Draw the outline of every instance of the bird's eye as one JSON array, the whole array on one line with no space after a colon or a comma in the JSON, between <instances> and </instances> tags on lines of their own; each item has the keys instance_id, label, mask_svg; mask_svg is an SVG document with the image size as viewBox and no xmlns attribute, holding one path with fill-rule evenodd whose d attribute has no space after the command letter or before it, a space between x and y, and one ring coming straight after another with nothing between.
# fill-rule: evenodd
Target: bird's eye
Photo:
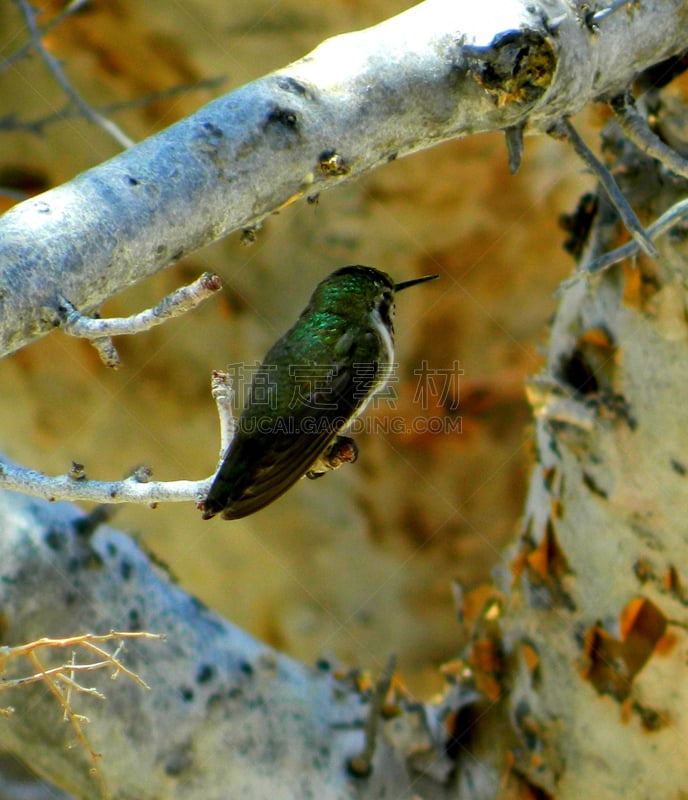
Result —
<instances>
[{"instance_id":1,"label":"bird's eye","mask_svg":"<svg viewBox=\"0 0 688 800\"><path fill-rule=\"evenodd\" d=\"M377 304L377 309L384 323L391 326L394 314L394 304L392 292L384 292L380 297Z\"/></svg>"}]
</instances>

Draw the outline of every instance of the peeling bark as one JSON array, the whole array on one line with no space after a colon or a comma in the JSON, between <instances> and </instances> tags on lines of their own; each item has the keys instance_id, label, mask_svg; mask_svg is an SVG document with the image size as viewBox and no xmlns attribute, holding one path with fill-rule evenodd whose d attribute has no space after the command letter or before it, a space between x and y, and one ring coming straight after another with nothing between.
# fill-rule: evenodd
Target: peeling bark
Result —
<instances>
[{"instance_id":1,"label":"peeling bark","mask_svg":"<svg viewBox=\"0 0 688 800\"><path fill-rule=\"evenodd\" d=\"M515 667L511 676L510 717L521 741L514 751L516 771L559 800L593 795L597 798L679 796L688 787L688 770L680 753L688 731L685 661L687 614L685 559L688 536L686 520L688 409L684 401L688 355L685 229L658 240L662 255L657 262L639 256L637 267L626 262L599 277L566 289L552 329L547 369L530 387L536 418L537 464L532 477L524 525L511 562L504 561L501 581L510 598L502 624L504 644ZM605 141L623 189L637 210L651 220L687 194L688 184L645 156L613 129ZM589 258L618 236L618 228L602 207L590 237ZM660 101L653 110L660 130L665 109ZM523 653L531 649L530 666Z\"/></svg>"}]
</instances>

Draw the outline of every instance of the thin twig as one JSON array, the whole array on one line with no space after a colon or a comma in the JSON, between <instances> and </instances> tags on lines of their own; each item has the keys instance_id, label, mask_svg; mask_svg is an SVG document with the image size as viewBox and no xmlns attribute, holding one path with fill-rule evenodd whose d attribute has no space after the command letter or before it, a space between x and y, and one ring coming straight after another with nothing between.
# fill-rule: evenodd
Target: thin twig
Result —
<instances>
[{"instance_id":1,"label":"thin twig","mask_svg":"<svg viewBox=\"0 0 688 800\"><path fill-rule=\"evenodd\" d=\"M192 502L200 503L209 490L212 477L196 481L185 480L173 481L150 481L142 484L133 477L118 481L98 481L94 480L74 481L68 475L50 476L40 472L19 467L9 463L0 461L0 487L53 501L59 500L84 501L99 503L135 503L155 506L161 502Z\"/></svg>"},{"instance_id":2,"label":"thin twig","mask_svg":"<svg viewBox=\"0 0 688 800\"><path fill-rule=\"evenodd\" d=\"M604 271L614 264L638 254L641 249L637 240L633 240L616 249L591 260L584 269L572 276L574 280L580 277L598 273ZM688 200L683 200L676 203L647 228L647 235L653 240L668 231L688 216Z\"/></svg>"},{"instance_id":3,"label":"thin twig","mask_svg":"<svg viewBox=\"0 0 688 800\"><path fill-rule=\"evenodd\" d=\"M34 650L30 650L27 656L34 666L43 676L44 682L62 708L66 719L71 725L77 740L87 754L92 764L90 771L97 783L102 797L107 799L109 796L99 764L99 760L102 756L92 748L82 728L82 723L89 722L87 718L74 712L51 675L47 675Z\"/></svg>"},{"instance_id":4,"label":"thin twig","mask_svg":"<svg viewBox=\"0 0 688 800\"><path fill-rule=\"evenodd\" d=\"M123 648L119 646L114 654L110 655L103 649L99 647L92 641L87 639L81 644L84 648L91 651L107 660L111 665L115 667L115 673L110 677L116 678L118 674L123 673L132 680L145 689L150 690L150 686L137 674L129 669L117 659Z\"/></svg>"},{"instance_id":5,"label":"thin twig","mask_svg":"<svg viewBox=\"0 0 688 800\"><path fill-rule=\"evenodd\" d=\"M84 645L85 642L94 643L102 643L114 640L127 639L136 639L159 640L165 637L161 635L143 631L121 631L113 630L106 634L93 634L89 633L60 638L44 637L21 645L0 647L0 669L3 662L11 657L26 656L29 652L44 648L67 648Z\"/></svg>"},{"instance_id":6,"label":"thin twig","mask_svg":"<svg viewBox=\"0 0 688 800\"><path fill-rule=\"evenodd\" d=\"M117 125L93 109L81 96L68 80L59 62L44 45L42 39L42 32L37 23L33 8L28 0L15 0L24 17L31 36L32 44L64 92L89 121L97 125L124 147L128 148L134 145L134 141L127 136Z\"/></svg>"},{"instance_id":7,"label":"thin twig","mask_svg":"<svg viewBox=\"0 0 688 800\"><path fill-rule=\"evenodd\" d=\"M635 106L634 100L630 92L625 92L610 99L610 105L615 114L618 124L626 136L641 150L664 165L669 170L680 177L688 178L688 161L666 144L651 130L645 117L639 112Z\"/></svg>"},{"instance_id":8,"label":"thin twig","mask_svg":"<svg viewBox=\"0 0 688 800\"><path fill-rule=\"evenodd\" d=\"M576 152L590 168L594 173L605 190L624 224L644 252L651 257L658 257L658 251L649 239L636 214L617 185L609 171L587 146L568 119L564 119L550 132L554 135L570 141Z\"/></svg>"},{"instance_id":9,"label":"thin twig","mask_svg":"<svg viewBox=\"0 0 688 800\"><path fill-rule=\"evenodd\" d=\"M196 90L213 89L225 82L226 77L221 76L201 80L191 84L182 84L125 101L92 107L103 116L108 116L124 111L128 111ZM45 116L24 121L17 119L15 115L9 114L0 119L0 130L28 132L37 135L41 135L46 127L52 123L80 117L81 112L73 107L73 103L67 103L64 107L53 113ZM0 62L0 72L2 67L2 62Z\"/></svg>"},{"instance_id":10,"label":"thin twig","mask_svg":"<svg viewBox=\"0 0 688 800\"><path fill-rule=\"evenodd\" d=\"M110 337L120 335L134 335L148 330L168 320L182 315L192 310L222 287L218 276L212 273L206 272L190 284L179 288L168 295L154 307L129 317L117 318L96 318L81 314L67 298L58 295L58 313L60 317L62 330L72 336L88 339L98 351L104 363L111 368L117 368L120 363L119 357Z\"/></svg>"},{"instance_id":11,"label":"thin twig","mask_svg":"<svg viewBox=\"0 0 688 800\"><path fill-rule=\"evenodd\" d=\"M161 502L193 502L200 505L207 495L214 476L196 481L183 480L175 481L149 481L150 470L138 470L132 475L120 481L75 480L70 475L50 476L0 460L0 487L6 489L44 498L51 501L62 500L77 500L108 504L128 502L156 506ZM213 392L219 417L223 454L231 442L236 426L232 413L232 395L231 383L225 373L217 372L213 374Z\"/></svg>"},{"instance_id":12,"label":"thin twig","mask_svg":"<svg viewBox=\"0 0 688 800\"><path fill-rule=\"evenodd\" d=\"M61 327L67 333L73 336L91 339L121 335L134 335L148 330L174 317L180 316L194 308L221 288L221 282L217 275L207 272L190 284L179 288L166 296L162 301L152 308L128 317L120 318L95 318L83 315L79 312L64 298L59 298L62 315Z\"/></svg>"},{"instance_id":13,"label":"thin twig","mask_svg":"<svg viewBox=\"0 0 688 800\"><path fill-rule=\"evenodd\" d=\"M66 669L71 673L90 672L99 670L111 665L110 659L101 661L82 664L78 664L71 661L66 665L62 665L53 668L45 669L42 672L18 678L3 679L0 683L0 691L16 688L42 681L45 675L54 676L82 692L98 694L99 698L104 699L104 696L95 689L88 689L76 683L74 679L64 674Z\"/></svg>"},{"instance_id":14,"label":"thin twig","mask_svg":"<svg viewBox=\"0 0 688 800\"><path fill-rule=\"evenodd\" d=\"M121 360L118 352L111 338L107 336L89 338L90 343L97 352L102 363L110 369L117 370L121 365Z\"/></svg>"},{"instance_id":15,"label":"thin twig","mask_svg":"<svg viewBox=\"0 0 688 800\"><path fill-rule=\"evenodd\" d=\"M0 681L0 691L20 688L27 685L41 682L45 684L62 709L64 720L70 724L77 740L86 753L91 763L90 773L96 778L102 798L107 798L108 794L104 778L100 768L101 755L95 752L84 732L83 724L90 722L86 716L76 713L72 704L72 691L105 701L105 695L96 688L81 685L74 676L81 673L98 671L110 667L114 667L113 679L122 673L146 689L150 688L140 676L125 666L120 660L126 639L162 640L164 636L143 631L131 632L112 631L104 635L84 634L59 639L43 638L17 646L0 647L0 673L4 672L9 659L27 658L37 672L28 676ZM72 649L70 660L56 667L46 668L38 657L38 650L51 649L80 647L98 655L102 660L85 664L76 663L76 650ZM97 644L120 640L112 654ZM0 709L0 714L6 716L14 712L13 708Z\"/></svg>"},{"instance_id":16,"label":"thin twig","mask_svg":"<svg viewBox=\"0 0 688 800\"><path fill-rule=\"evenodd\" d=\"M74 0L63 9L51 20L45 25L39 28L40 39L64 21L68 17L85 5L90 0ZM4 71L18 61L27 56L30 51L35 48L35 39L32 37L13 53L0 62L0 72Z\"/></svg>"},{"instance_id":17,"label":"thin twig","mask_svg":"<svg viewBox=\"0 0 688 800\"><path fill-rule=\"evenodd\" d=\"M595 23L599 22L607 16L615 12L621 8L625 7L628 9L632 9L633 4L633 0L615 0L608 7L595 11L591 16L591 20Z\"/></svg>"},{"instance_id":18,"label":"thin twig","mask_svg":"<svg viewBox=\"0 0 688 800\"><path fill-rule=\"evenodd\" d=\"M364 732L364 746L359 754L350 758L347 763L349 771L357 777L367 777L371 774L373 761L377 743L377 732L379 720L385 700L390 688L396 666L396 656L391 656L385 669L375 687L371 700Z\"/></svg>"},{"instance_id":19,"label":"thin twig","mask_svg":"<svg viewBox=\"0 0 688 800\"><path fill-rule=\"evenodd\" d=\"M504 130L508 156L509 169L511 174L516 174L521 164L524 147L524 139L523 135L525 124L520 122L520 124L508 127Z\"/></svg>"},{"instance_id":20,"label":"thin twig","mask_svg":"<svg viewBox=\"0 0 688 800\"><path fill-rule=\"evenodd\" d=\"M80 693L85 694L100 700L105 701L106 697L103 693L93 687L88 687L82 686L70 676L65 674L63 666L56 676L57 680L68 688L65 697L67 704L71 704L72 693L72 689ZM67 665L71 673L73 665L71 662ZM51 670L46 670L45 674L49 674ZM104 666L108 662L104 662Z\"/></svg>"},{"instance_id":21,"label":"thin twig","mask_svg":"<svg viewBox=\"0 0 688 800\"><path fill-rule=\"evenodd\" d=\"M73 676L73 670L70 669L70 673L67 685L66 701L68 706L71 706L71 692L73 687L78 684L74 681ZM74 649L71 655L70 664L72 667L75 663L76 655ZM63 672L63 668L60 671L60 677L64 677ZM63 715L64 721L68 721L66 715Z\"/></svg>"},{"instance_id":22,"label":"thin twig","mask_svg":"<svg viewBox=\"0 0 688 800\"><path fill-rule=\"evenodd\" d=\"M217 406L220 424L220 454L218 470L234 437L237 425L237 421L233 413L234 391L232 387L232 380L227 373L220 371L213 371L211 383L211 394Z\"/></svg>"}]
</instances>

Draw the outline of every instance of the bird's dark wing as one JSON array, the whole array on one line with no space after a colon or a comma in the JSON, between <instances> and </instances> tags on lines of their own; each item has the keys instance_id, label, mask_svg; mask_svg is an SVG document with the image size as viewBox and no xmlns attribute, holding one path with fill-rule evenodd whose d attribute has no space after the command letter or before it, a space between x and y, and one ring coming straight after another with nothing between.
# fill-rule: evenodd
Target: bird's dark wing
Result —
<instances>
[{"instance_id":1,"label":"bird's dark wing","mask_svg":"<svg viewBox=\"0 0 688 800\"><path fill-rule=\"evenodd\" d=\"M377 363L358 363L347 359L346 363L332 365L331 380L320 382L319 388L304 401L294 405L287 413L277 416L259 413L249 406L240 418L237 432L225 459L216 476L204 505L204 519L221 512L224 519L234 519L246 516L266 506L278 498L303 476L366 400L378 377Z\"/></svg>"}]
</instances>

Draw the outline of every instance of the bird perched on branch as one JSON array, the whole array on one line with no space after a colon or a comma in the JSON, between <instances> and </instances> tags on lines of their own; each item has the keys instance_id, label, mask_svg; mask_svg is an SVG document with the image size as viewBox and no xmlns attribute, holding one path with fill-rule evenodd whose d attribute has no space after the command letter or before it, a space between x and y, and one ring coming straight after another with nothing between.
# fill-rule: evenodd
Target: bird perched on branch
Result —
<instances>
[{"instance_id":1,"label":"bird perched on branch","mask_svg":"<svg viewBox=\"0 0 688 800\"><path fill-rule=\"evenodd\" d=\"M240 416L235 433L203 505L203 518L208 519L221 512L223 519L242 518L266 506L278 498L303 476L317 477L358 456L354 441L340 434L365 407L373 395L385 386L393 370L395 294L402 290L439 277L434 275L396 283L385 273L368 266L346 266L334 272L318 284L307 306L289 331L274 344L253 377L246 406Z\"/></svg>"}]
</instances>

